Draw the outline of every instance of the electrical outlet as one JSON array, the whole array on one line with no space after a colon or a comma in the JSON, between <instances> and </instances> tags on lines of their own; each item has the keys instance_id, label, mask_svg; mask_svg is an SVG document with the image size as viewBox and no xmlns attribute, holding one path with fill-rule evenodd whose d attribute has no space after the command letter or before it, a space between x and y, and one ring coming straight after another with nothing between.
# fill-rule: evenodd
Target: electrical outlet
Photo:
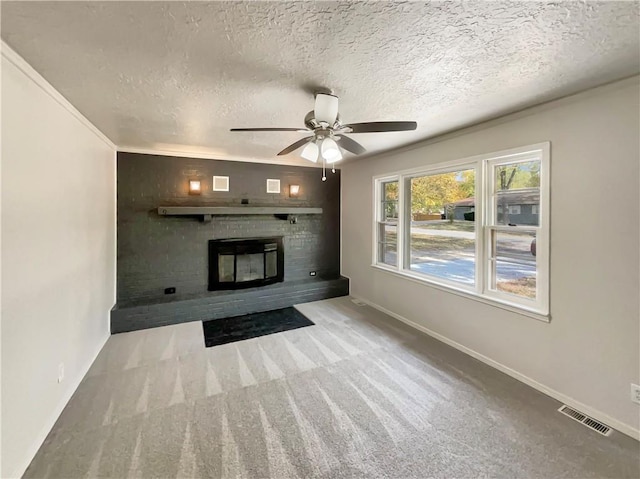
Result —
<instances>
[{"instance_id":1,"label":"electrical outlet","mask_svg":"<svg viewBox=\"0 0 640 479\"><path fill-rule=\"evenodd\" d=\"M316 271L310 271L309 274L311 276L316 276Z\"/></svg>"},{"instance_id":2,"label":"electrical outlet","mask_svg":"<svg viewBox=\"0 0 640 479\"><path fill-rule=\"evenodd\" d=\"M64 379L64 363L60 363L58 369L58 383L61 383Z\"/></svg>"},{"instance_id":3,"label":"electrical outlet","mask_svg":"<svg viewBox=\"0 0 640 479\"><path fill-rule=\"evenodd\" d=\"M636 384L631 383L631 400L636 403L640 404L640 386Z\"/></svg>"}]
</instances>

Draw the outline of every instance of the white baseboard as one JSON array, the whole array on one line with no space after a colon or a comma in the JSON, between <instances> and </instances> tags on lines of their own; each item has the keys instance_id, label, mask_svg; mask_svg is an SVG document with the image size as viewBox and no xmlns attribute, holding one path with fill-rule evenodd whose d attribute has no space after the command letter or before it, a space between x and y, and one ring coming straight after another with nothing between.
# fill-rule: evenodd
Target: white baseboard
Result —
<instances>
[{"instance_id":1,"label":"white baseboard","mask_svg":"<svg viewBox=\"0 0 640 479\"><path fill-rule=\"evenodd\" d=\"M42 445L66 406L84 378L100 352L103 348L110 336L108 333L102 342L99 345L92 358L74 381L72 387L68 387L65 395L61 399L47 421L41 429L39 434L33 442L31 447L27 451L24 457L24 463L14 471L14 473L6 477L11 478L21 478Z\"/></svg>"},{"instance_id":2,"label":"white baseboard","mask_svg":"<svg viewBox=\"0 0 640 479\"><path fill-rule=\"evenodd\" d=\"M604 423L616 430L635 439L640 441L640 430L636 429L631 426L547 386L527 376L484 355L423 326L370 301L362 297L351 294L351 296L384 313L432 337L512 377L553 398L576 409L585 414Z\"/></svg>"}]
</instances>

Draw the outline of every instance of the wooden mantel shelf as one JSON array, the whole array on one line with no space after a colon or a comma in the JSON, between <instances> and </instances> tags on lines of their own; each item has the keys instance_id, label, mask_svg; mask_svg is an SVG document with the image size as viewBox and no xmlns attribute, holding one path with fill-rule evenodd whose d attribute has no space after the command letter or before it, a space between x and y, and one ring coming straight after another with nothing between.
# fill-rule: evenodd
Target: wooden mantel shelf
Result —
<instances>
[{"instance_id":1,"label":"wooden mantel shelf","mask_svg":"<svg viewBox=\"0 0 640 479\"><path fill-rule=\"evenodd\" d=\"M202 216L203 221L210 221L213 215L272 215L286 219L290 219L296 215L313 214L323 214L323 208L301 207L263 206L214 207L180 206L158 206L158 214L162 216Z\"/></svg>"}]
</instances>

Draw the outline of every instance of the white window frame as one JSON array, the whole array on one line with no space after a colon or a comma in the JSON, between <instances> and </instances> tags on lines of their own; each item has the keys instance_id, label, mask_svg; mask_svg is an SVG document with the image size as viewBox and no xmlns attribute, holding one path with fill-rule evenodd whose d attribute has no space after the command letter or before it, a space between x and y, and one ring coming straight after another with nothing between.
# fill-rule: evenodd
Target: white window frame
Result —
<instances>
[{"instance_id":1,"label":"white window frame","mask_svg":"<svg viewBox=\"0 0 640 479\"><path fill-rule=\"evenodd\" d=\"M402 210L403 224L403 232L402 243L403 256L402 271L418 277L422 277L427 281L433 281L445 286L465 291L474 292L476 287L480 280L480 273L476 264L475 271L474 286L462 283L448 280L444 278L429 275L410 270L410 230L411 222L404 219L411 218L410 183L413 178L443 174L467 170L472 169L476 170L475 181L475 188L478 189L478 181L477 162L471 162L462 160L435 165L427 170L421 169L415 172L409 172L401 175L404 188L400 194L400 198L406 205L406 210ZM476 237L475 241L476 247L476 259L480 253L480 248L478 238L478 220L476 215L475 222L475 227ZM476 205L474 208L477 215L480 213Z\"/></svg>"},{"instance_id":2,"label":"white window frame","mask_svg":"<svg viewBox=\"0 0 640 479\"><path fill-rule=\"evenodd\" d=\"M396 270L401 263L402 257L400 239L401 239L400 230L404 221L403 216L403 200L400 193L400 177L397 175L389 176L377 176L374 184L375 188L374 195L374 206L373 210L375 215L373 225L373 261L376 266ZM381 242L379 236L379 226L383 221L383 211L380 209L383 201L382 185L391 182L398 182L398 216L396 244L397 256L396 266L385 263L378 260L379 256L379 246Z\"/></svg>"},{"instance_id":3,"label":"white window frame","mask_svg":"<svg viewBox=\"0 0 640 479\"><path fill-rule=\"evenodd\" d=\"M549 321L549 277L550 175L550 143L546 142L437 164L380 175L373 178L374 207L372 267L440 289L513 311L544 321ZM411 217L410 182L412 178L451 172L466 169L475 169L475 221L476 245L475 285L467 285L410 270L410 233ZM497 206L493 200L493 179L491 174L495 165L540 160L540 202L538 210L539 226L506 226L492 223ZM531 299L491 289L491 234L492 230L519 231L535 231L536 243L537 297ZM398 180L397 266L389 265L378 261L378 226L381 216L381 183Z\"/></svg>"}]
</instances>

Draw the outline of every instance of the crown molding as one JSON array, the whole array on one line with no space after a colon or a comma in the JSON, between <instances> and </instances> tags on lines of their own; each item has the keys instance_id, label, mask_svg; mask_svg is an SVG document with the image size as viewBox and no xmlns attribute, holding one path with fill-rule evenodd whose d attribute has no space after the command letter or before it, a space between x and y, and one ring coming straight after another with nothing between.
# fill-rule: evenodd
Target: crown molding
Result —
<instances>
[{"instance_id":1,"label":"crown molding","mask_svg":"<svg viewBox=\"0 0 640 479\"><path fill-rule=\"evenodd\" d=\"M115 151L117 149L116 145L80 112L59 92L41 75L32 67L16 52L2 40L0 44L0 55L18 69L39 87L43 91L70 113L81 123L109 147Z\"/></svg>"}]
</instances>

